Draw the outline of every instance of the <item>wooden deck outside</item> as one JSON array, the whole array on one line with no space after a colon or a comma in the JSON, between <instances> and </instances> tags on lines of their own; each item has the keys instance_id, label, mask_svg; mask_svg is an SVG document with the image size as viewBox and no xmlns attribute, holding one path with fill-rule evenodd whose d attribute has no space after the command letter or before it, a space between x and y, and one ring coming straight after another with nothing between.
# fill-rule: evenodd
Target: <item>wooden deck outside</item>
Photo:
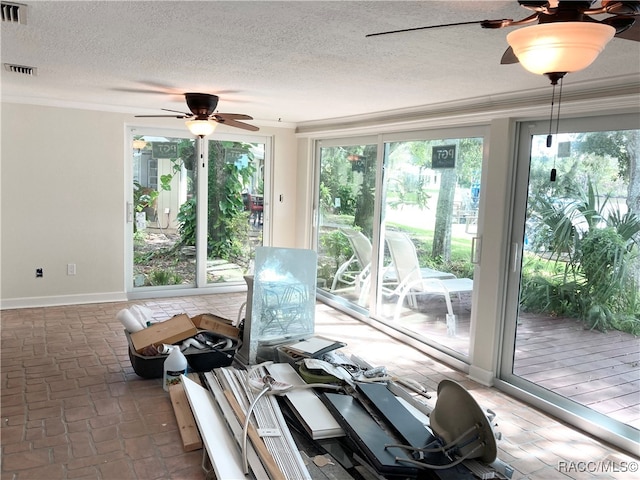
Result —
<instances>
[{"instance_id":1,"label":"wooden deck outside","mask_svg":"<svg viewBox=\"0 0 640 480\"><path fill-rule=\"evenodd\" d=\"M640 429L640 339L629 334L617 331L603 332L585 329L583 323L574 319L544 317L537 315L521 315L517 331L514 374L624 423Z\"/></svg>"},{"instance_id":2,"label":"wooden deck outside","mask_svg":"<svg viewBox=\"0 0 640 480\"><path fill-rule=\"evenodd\" d=\"M551 317L531 314L521 314L517 328L514 362L514 374L603 414L640 430L640 338L618 331L603 332L585 329L584 324L576 319ZM468 356L469 346L470 302L454 302L453 306L457 316L457 335L453 337L447 335L444 302L435 299L426 301L419 306L419 312L404 308L400 320L402 327Z\"/></svg>"}]
</instances>

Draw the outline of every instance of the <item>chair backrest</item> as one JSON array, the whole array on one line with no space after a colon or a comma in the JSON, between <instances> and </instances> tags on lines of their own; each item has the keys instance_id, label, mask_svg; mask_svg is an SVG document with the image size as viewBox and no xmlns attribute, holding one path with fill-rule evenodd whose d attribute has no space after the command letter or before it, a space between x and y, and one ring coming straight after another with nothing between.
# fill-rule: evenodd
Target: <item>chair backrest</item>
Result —
<instances>
[{"instance_id":1,"label":"chair backrest","mask_svg":"<svg viewBox=\"0 0 640 480\"><path fill-rule=\"evenodd\" d=\"M420 266L415 246L412 240L405 234L401 232L390 231L386 231L385 238L392 259L392 263L395 269L398 281L402 285L407 285L421 282L421 273Z\"/></svg>"},{"instance_id":2,"label":"chair backrest","mask_svg":"<svg viewBox=\"0 0 640 480\"><path fill-rule=\"evenodd\" d=\"M263 210L263 198L261 197L252 196L251 194L247 193L247 197L249 208L252 211Z\"/></svg>"},{"instance_id":3,"label":"chair backrest","mask_svg":"<svg viewBox=\"0 0 640 480\"><path fill-rule=\"evenodd\" d=\"M362 268L366 267L371 263L372 251L372 246L370 240L361 232L348 228L340 229L348 239L356 257Z\"/></svg>"}]
</instances>

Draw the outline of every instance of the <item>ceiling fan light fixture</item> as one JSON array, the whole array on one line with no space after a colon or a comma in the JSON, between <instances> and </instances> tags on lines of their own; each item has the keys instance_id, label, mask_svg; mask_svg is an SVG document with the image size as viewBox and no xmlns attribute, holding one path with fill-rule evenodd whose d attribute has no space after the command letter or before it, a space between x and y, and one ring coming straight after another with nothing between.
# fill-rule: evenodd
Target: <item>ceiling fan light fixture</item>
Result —
<instances>
[{"instance_id":1,"label":"ceiling fan light fixture","mask_svg":"<svg viewBox=\"0 0 640 480\"><path fill-rule=\"evenodd\" d=\"M566 73L579 71L589 66L597 57L616 33L615 28L607 24L587 22L554 22L529 26L513 31L507 35L507 41L512 48L519 61L525 69L533 73L542 75L554 72L561 72Z\"/></svg>"},{"instance_id":2,"label":"ceiling fan light fixture","mask_svg":"<svg viewBox=\"0 0 640 480\"><path fill-rule=\"evenodd\" d=\"M186 126L192 134L200 137L204 137L209 135L214 132L217 126L217 122L209 120L199 120L190 120L185 122Z\"/></svg>"}]
</instances>

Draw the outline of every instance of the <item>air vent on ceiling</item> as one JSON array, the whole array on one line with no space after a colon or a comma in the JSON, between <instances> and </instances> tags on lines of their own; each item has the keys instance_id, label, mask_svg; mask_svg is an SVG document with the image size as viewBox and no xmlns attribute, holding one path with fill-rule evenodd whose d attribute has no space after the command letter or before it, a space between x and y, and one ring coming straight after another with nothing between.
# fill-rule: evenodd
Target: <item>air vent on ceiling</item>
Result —
<instances>
[{"instance_id":1,"label":"air vent on ceiling","mask_svg":"<svg viewBox=\"0 0 640 480\"><path fill-rule=\"evenodd\" d=\"M37 68L28 66L18 65L5 63L4 66L5 70L14 73L31 76L35 76L37 73Z\"/></svg>"},{"instance_id":2,"label":"air vent on ceiling","mask_svg":"<svg viewBox=\"0 0 640 480\"><path fill-rule=\"evenodd\" d=\"M16 23L21 24L26 24L26 14L27 6L23 4L12 3L6 2L1 2L1 10L2 22Z\"/></svg>"}]
</instances>

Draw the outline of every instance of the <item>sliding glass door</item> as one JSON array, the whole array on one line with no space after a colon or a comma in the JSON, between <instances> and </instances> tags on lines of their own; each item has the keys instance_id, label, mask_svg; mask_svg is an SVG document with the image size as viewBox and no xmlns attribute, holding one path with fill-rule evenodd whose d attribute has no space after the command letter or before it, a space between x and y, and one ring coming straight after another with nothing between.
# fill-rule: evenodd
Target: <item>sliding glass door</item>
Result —
<instances>
[{"instance_id":1,"label":"sliding glass door","mask_svg":"<svg viewBox=\"0 0 640 480\"><path fill-rule=\"evenodd\" d=\"M318 142L317 156L319 160L318 215L319 289L326 295L369 317L418 340L464 359L469 355L474 269L473 257L477 227L484 148L483 129L424 132Z\"/></svg>"},{"instance_id":2,"label":"sliding glass door","mask_svg":"<svg viewBox=\"0 0 640 480\"><path fill-rule=\"evenodd\" d=\"M204 140L190 138L187 132L153 129L131 128L131 198L128 202L127 220L131 228L131 260L129 272L129 291L139 293L177 290L238 284L245 285L243 275L252 269L255 247L263 243L263 230L268 227L268 192L265 188L265 174L267 170L269 146L266 138L247 135L215 135Z\"/></svg>"},{"instance_id":3,"label":"sliding glass door","mask_svg":"<svg viewBox=\"0 0 640 480\"><path fill-rule=\"evenodd\" d=\"M637 444L640 433L640 340L640 170L640 132L637 115L561 121L564 132L553 136L549 148L544 125L522 128L518 163L517 200L513 223L511 272L507 283L510 287L501 375L504 380L544 399L604 430L603 439L612 432Z\"/></svg>"}]
</instances>

